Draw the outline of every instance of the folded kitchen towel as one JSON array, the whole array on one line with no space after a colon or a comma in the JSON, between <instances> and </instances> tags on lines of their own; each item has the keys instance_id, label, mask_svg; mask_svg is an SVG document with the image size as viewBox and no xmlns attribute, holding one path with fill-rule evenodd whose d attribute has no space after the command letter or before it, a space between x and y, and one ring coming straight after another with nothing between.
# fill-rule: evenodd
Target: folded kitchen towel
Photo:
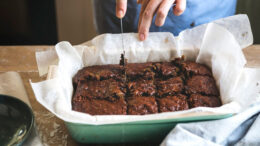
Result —
<instances>
[{"instance_id":1,"label":"folded kitchen towel","mask_svg":"<svg viewBox=\"0 0 260 146\"><path fill-rule=\"evenodd\" d=\"M260 114L259 116L260 108L260 103L253 106L245 111L230 118L221 120L211 121L192 123L182 124L178 124L168 135L164 140L161 145L162 146L197 145L213 146L220 145L260 145L260 136L259 132L260 124Z\"/></svg>"},{"instance_id":2,"label":"folded kitchen towel","mask_svg":"<svg viewBox=\"0 0 260 146\"><path fill-rule=\"evenodd\" d=\"M31 107L26 91L19 73L15 72L8 72L0 74L0 94L2 94L12 96L17 98L23 101ZM37 135L35 127L32 131L31 135L29 137L25 142L24 145L27 146L42 146L42 144L40 139Z\"/></svg>"}]
</instances>

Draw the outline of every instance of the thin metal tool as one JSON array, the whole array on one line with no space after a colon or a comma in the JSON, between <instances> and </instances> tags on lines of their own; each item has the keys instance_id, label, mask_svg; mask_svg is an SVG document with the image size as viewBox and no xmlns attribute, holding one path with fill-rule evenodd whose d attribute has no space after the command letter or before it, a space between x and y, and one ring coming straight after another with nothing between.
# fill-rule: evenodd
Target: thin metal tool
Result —
<instances>
[{"instance_id":1,"label":"thin metal tool","mask_svg":"<svg viewBox=\"0 0 260 146\"><path fill-rule=\"evenodd\" d=\"M121 57L120 64L123 65L124 69L124 80L126 83L127 80L125 68L127 61L127 59L125 57L125 48L124 44L123 29L123 25L122 18L120 19L121 23L121 36L122 42L123 54L121 54Z\"/></svg>"},{"instance_id":2,"label":"thin metal tool","mask_svg":"<svg viewBox=\"0 0 260 146\"><path fill-rule=\"evenodd\" d=\"M125 65L126 61L125 63L125 48L124 44L123 31L123 25L122 18L120 19L121 25L121 37L122 41L123 55L123 59L122 57L123 61L123 65Z\"/></svg>"}]
</instances>

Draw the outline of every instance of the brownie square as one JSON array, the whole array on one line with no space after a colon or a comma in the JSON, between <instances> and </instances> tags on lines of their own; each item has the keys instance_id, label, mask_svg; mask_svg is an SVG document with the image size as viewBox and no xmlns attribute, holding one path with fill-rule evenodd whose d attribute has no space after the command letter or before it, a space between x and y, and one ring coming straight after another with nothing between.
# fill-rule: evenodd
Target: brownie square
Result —
<instances>
[{"instance_id":1,"label":"brownie square","mask_svg":"<svg viewBox=\"0 0 260 146\"><path fill-rule=\"evenodd\" d=\"M188 101L190 106L190 108L201 107L217 107L221 106L221 103L220 98L219 98L215 96L206 96L199 94L192 94L189 99Z\"/></svg>"},{"instance_id":2,"label":"brownie square","mask_svg":"<svg viewBox=\"0 0 260 146\"><path fill-rule=\"evenodd\" d=\"M144 79L153 79L155 74L153 71L155 67L154 66L152 63L130 63L126 65L126 75L129 80L133 80L141 78Z\"/></svg>"},{"instance_id":3,"label":"brownie square","mask_svg":"<svg viewBox=\"0 0 260 146\"><path fill-rule=\"evenodd\" d=\"M189 109L189 106L187 100L187 96L180 94L172 96L168 96L161 98L157 98L158 105L159 109L159 112L167 112L176 111L185 110Z\"/></svg>"},{"instance_id":4,"label":"brownie square","mask_svg":"<svg viewBox=\"0 0 260 146\"><path fill-rule=\"evenodd\" d=\"M203 76L197 75L192 77L188 80L187 81L186 92L188 94L199 93L205 95L210 95L219 96L218 88L216 86L215 80L211 77L207 76Z\"/></svg>"},{"instance_id":5,"label":"brownie square","mask_svg":"<svg viewBox=\"0 0 260 146\"><path fill-rule=\"evenodd\" d=\"M84 98L80 96L76 97L74 97L72 101L72 110L74 110L80 112L87 113L91 115L126 115L127 113L127 106L125 101L123 98L119 98L115 101L110 101L103 99L92 99Z\"/></svg>"},{"instance_id":6,"label":"brownie square","mask_svg":"<svg viewBox=\"0 0 260 146\"><path fill-rule=\"evenodd\" d=\"M155 95L156 91L156 87L153 82L153 80L147 80L139 79L141 80L129 81L127 87L128 85L128 89L131 95L144 96L151 96Z\"/></svg>"},{"instance_id":7,"label":"brownie square","mask_svg":"<svg viewBox=\"0 0 260 146\"><path fill-rule=\"evenodd\" d=\"M78 81L88 79L95 80L99 80L112 79L110 78L117 80L122 80L120 79L124 78L124 70L123 66L117 65L98 65L94 66L84 67L83 69L79 70L77 74L75 75L73 79L73 83L76 84Z\"/></svg>"},{"instance_id":8,"label":"brownie square","mask_svg":"<svg viewBox=\"0 0 260 146\"><path fill-rule=\"evenodd\" d=\"M184 88L184 84L182 78L180 77L173 77L175 78L170 78L166 80L163 80L159 79L156 81L157 91L157 95L161 97L167 95L174 95L174 94L182 92L183 88Z\"/></svg>"},{"instance_id":9,"label":"brownie square","mask_svg":"<svg viewBox=\"0 0 260 146\"><path fill-rule=\"evenodd\" d=\"M157 103L155 99L155 97L150 96L148 97L134 96L129 98L128 97L127 103L128 101L128 114L131 115L142 115L149 114L158 113L158 108Z\"/></svg>"},{"instance_id":10,"label":"brownie square","mask_svg":"<svg viewBox=\"0 0 260 146\"><path fill-rule=\"evenodd\" d=\"M212 76L211 70L206 66L195 62L189 61L178 61L178 63L181 68L186 74L187 76L196 75L203 75Z\"/></svg>"},{"instance_id":11,"label":"brownie square","mask_svg":"<svg viewBox=\"0 0 260 146\"><path fill-rule=\"evenodd\" d=\"M85 97L90 99L97 98L101 99L102 98L107 98L110 100L115 100L111 97L117 98L118 97L124 97L126 92L126 90L125 86L123 82L112 80L114 79L110 79L108 80L98 81L88 80L84 81L80 81L77 87L76 91L75 96L80 96Z\"/></svg>"},{"instance_id":12,"label":"brownie square","mask_svg":"<svg viewBox=\"0 0 260 146\"><path fill-rule=\"evenodd\" d=\"M165 62L163 63L155 63L156 70L158 75L158 77L168 78L169 77L174 77L178 75L179 69L179 68L172 63L170 62Z\"/></svg>"}]
</instances>

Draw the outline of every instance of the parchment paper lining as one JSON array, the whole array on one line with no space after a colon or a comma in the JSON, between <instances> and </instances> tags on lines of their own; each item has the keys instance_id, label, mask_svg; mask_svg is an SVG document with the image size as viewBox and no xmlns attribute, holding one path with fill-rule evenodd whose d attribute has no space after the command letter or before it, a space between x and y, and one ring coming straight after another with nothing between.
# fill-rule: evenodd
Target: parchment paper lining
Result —
<instances>
[{"instance_id":1,"label":"parchment paper lining","mask_svg":"<svg viewBox=\"0 0 260 146\"><path fill-rule=\"evenodd\" d=\"M217 108L211 108L201 107L179 112L172 112L155 114L140 116L123 115L101 116L93 116L71 110L71 100L73 91L72 82L72 77L76 74L78 70L85 66L108 64L118 64L122 51L121 34L106 34L98 36L92 40L81 45L76 46L72 46L67 42L58 43L55 47L59 62L56 77L39 83L31 83L33 90L38 101L57 116L63 120L68 122L89 124L98 125L148 120L169 119L205 115L215 115L231 113L237 113L251 104L255 102L259 101L259 86L257 89L257 81L260 81L260 76L259 71L245 71L244 65L247 64L241 48L247 47L252 44L253 40L250 24L246 15L238 15L219 20L181 32L179 37L175 37L170 33L151 33L146 41L142 42L138 40L137 34L133 33L129 33L123 34L125 43L126 57L130 63L141 62L146 62L169 61L184 54L186 59L205 64L211 67L221 94L221 99L224 105ZM47 63L37 57L37 62L44 64L45 69ZM42 64L38 63L40 69ZM41 75L47 72L40 72ZM43 58L47 59L48 55Z\"/></svg>"}]
</instances>

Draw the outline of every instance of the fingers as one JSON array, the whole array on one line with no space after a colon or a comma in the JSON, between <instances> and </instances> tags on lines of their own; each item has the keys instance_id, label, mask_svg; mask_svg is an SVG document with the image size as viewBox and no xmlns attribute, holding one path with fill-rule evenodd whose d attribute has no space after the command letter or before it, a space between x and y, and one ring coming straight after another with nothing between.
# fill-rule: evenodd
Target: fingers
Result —
<instances>
[{"instance_id":1,"label":"fingers","mask_svg":"<svg viewBox=\"0 0 260 146\"><path fill-rule=\"evenodd\" d=\"M123 18L125 15L127 8L127 0L116 0L116 16L119 18Z\"/></svg>"},{"instance_id":2,"label":"fingers","mask_svg":"<svg viewBox=\"0 0 260 146\"><path fill-rule=\"evenodd\" d=\"M150 26L151 26L152 20L154 15L162 0L150 0L145 9L141 17L142 17L139 28L139 38L142 42L143 41L147 38Z\"/></svg>"},{"instance_id":3,"label":"fingers","mask_svg":"<svg viewBox=\"0 0 260 146\"><path fill-rule=\"evenodd\" d=\"M185 10L186 8L186 0L177 0L175 1L176 5L173 9L173 13L177 16L181 15Z\"/></svg>"},{"instance_id":4,"label":"fingers","mask_svg":"<svg viewBox=\"0 0 260 146\"><path fill-rule=\"evenodd\" d=\"M138 0L138 3L141 4L141 8L139 16L138 27L138 31L139 29L139 27L142 20L143 13L145 9L146 8L149 1L150 0Z\"/></svg>"},{"instance_id":5,"label":"fingers","mask_svg":"<svg viewBox=\"0 0 260 146\"><path fill-rule=\"evenodd\" d=\"M164 0L161 4L158 10L157 11L157 15L155 21L155 25L159 26L159 27L163 25L170 9L173 4L175 1L176 0Z\"/></svg>"},{"instance_id":6,"label":"fingers","mask_svg":"<svg viewBox=\"0 0 260 146\"><path fill-rule=\"evenodd\" d=\"M137 3L142 5L139 17L138 28L139 38L142 42L143 41L147 38L149 31L153 18L154 15L157 11L157 15L155 21L155 25L160 26L162 26L165 22L167 15L173 3L177 4L176 5L173 9L173 13L177 16L178 16L182 14L186 8L186 0L137 0Z\"/></svg>"}]
</instances>

